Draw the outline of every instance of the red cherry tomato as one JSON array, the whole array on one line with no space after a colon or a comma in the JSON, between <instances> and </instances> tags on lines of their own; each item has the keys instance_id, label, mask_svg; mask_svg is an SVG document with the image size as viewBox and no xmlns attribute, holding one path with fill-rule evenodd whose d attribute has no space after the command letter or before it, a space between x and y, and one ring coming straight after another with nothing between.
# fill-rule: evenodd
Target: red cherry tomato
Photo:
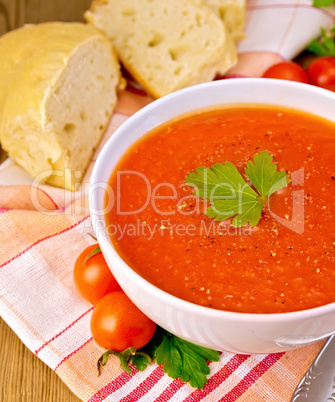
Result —
<instances>
[{"instance_id":1,"label":"red cherry tomato","mask_svg":"<svg viewBox=\"0 0 335 402\"><path fill-rule=\"evenodd\" d=\"M287 80L305 83L309 83L308 77L306 72L300 65L296 63L291 61L282 62L272 66L267 70L265 72L262 77L267 78L271 78Z\"/></svg>"},{"instance_id":2,"label":"red cherry tomato","mask_svg":"<svg viewBox=\"0 0 335 402\"><path fill-rule=\"evenodd\" d=\"M312 61L309 65L307 69L307 73L311 84L324 88L335 91L335 57L330 57L326 56L324 57L320 57Z\"/></svg>"},{"instance_id":3,"label":"red cherry tomato","mask_svg":"<svg viewBox=\"0 0 335 402\"><path fill-rule=\"evenodd\" d=\"M150 341L154 334L156 329L156 324L136 307L123 291L116 291L104 296L95 307L91 319L91 332L94 339L100 346L106 349L120 352L130 347L134 347L137 349L144 347Z\"/></svg>"},{"instance_id":4,"label":"red cherry tomato","mask_svg":"<svg viewBox=\"0 0 335 402\"><path fill-rule=\"evenodd\" d=\"M101 252L92 256L85 261L91 252L99 246L96 244L86 248L77 258L75 263L73 275L75 284L78 291L82 296L86 300L95 305L105 295L113 291L120 290L121 288L112 274Z\"/></svg>"}]
</instances>

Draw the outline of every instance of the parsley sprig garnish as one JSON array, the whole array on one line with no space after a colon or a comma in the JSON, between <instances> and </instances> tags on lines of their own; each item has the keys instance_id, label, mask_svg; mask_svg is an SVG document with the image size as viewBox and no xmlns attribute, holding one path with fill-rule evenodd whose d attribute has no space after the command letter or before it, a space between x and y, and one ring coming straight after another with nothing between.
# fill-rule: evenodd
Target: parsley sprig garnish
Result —
<instances>
[{"instance_id":1,"label":"parsley sprig garnish","mask_svg":"<svg viewBox=\"0 0 335 402\"><path fill-rule=\"evenodd\" d=\"M313 6L316 7L328 7L332 5L334 2L335 4L335 0L313 0Z\"/></svg>"},{"instance_id":2,"label":"parsley sprig garnish","mask_svg":"<svg viewBox=\"0 0 335 402\"><path fill-rule=\"evenodd\" d=\"M318 39L313 39L307 47L307 48L310 52L314 53L318 56L322 57L323 56L335 56L335 24L328 34L324 28L321 28L321 37Z\"/></svg>"},{"instance_id":3,"label":"parsley sprig garnish","mask_svg":"<svg viewBox=\"0 0 335 402\"><path fill-rule=\"evenodd\" d=\"M210 201L211 205L206 211L206 215L210 218L215 218L216 221L221 221L233 218L232 223L233 227L241 227L248 223L252 227L257 225L261 217L262 210L268 199L272 194L286 186L290 181L286 172L282 171L277 172L277 165L272 164L273 158L267 150L255 155L254 161L249 161L245 170L246 175L255 189L249 186L237 169L231 162L220 163L216 164L211 168L205 167L197 167L194 172L189 173L185 180L188 185L195 187L195 195Z\"/></svg>"},{"instance_id":4,"label":"parsley sprig garnish","mask_svg":"<svg viewBox=\"0 0 335 402\"><path fill-rule=\"evenodd\" d=\"M219 361L219 352L195 345L169 333L166 333L161 344L156 349L156 355L157 363L163 365L163 371L168 374L172 379L180 378L182 381L187 382L193 387L202 389L207 382L207 377L205 376L211 372L206 361Z\"/></svg>"},{"instance_id":5,"label":"parsley sprig garnish","mask_svg":"<svg viewBox=\"0 0 335 402\"><path fill-rule=\"evenodd\" d=\"M131 373L130 363L136 367L141 372L156 359L157 363L162 365L163 371L169 376L174 379L178 378L196 388L202 389L207 382L207 376L210 372L207 361L219 361L220 354L216 351L195 345L176 336L158 326L153 338L146 346L138 350L134 348L129 348L122 352L107 351L102 355L98 361L98 371L100 375L101 366L107 365L108 355L116 355L120 360L120 365L126 372Z\"/></svg>"}]
</instances>

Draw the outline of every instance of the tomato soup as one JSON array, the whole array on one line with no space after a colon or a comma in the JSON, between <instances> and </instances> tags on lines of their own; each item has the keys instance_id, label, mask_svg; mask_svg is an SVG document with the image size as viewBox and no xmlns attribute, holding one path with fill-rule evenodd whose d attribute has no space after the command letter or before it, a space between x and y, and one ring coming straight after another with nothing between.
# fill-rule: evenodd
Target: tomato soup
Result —
<instances>
[{"instance_id":1,"label":"tomato soup","mask_svg":"<svg viewBox=\"0 0 335 402\"><path fill-rule=\"evenodd\" d=\"M248 313L281 313L307 309L335 302L335 226L333 221L335 200L335 124L314 116L286 108L262 106L241 105L201 111L180 118L158 127L135 143L122 158L109 180L116 200L106 213L107 229L115 248L127 264L144 278L164 291L190 302L215 309ZM271 195L263 209L261 219L256 226L233 227L230 219L219 223L204 214L209 203L195 196L193 188L185 183L186 176L200 166L211 167L217 163L232 162L246 181L245 169L248 161L265 149L273 156L278 169L287 171L291 181L288 186Z\"/></svg>"}]
</instances>

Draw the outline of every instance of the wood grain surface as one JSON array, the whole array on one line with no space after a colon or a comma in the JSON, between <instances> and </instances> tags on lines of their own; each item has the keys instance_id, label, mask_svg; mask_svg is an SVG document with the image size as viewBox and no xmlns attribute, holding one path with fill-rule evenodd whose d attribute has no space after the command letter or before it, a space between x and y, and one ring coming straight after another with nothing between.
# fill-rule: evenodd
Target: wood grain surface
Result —
<instances>
[{"instance_id":1,"label":"wood grain surface","mask_svg":"<svg viewBox=\"0 0 335 402\"><path fill-rule=\"evenodd\" d=\"M13 0L0 0L0 35L1 35L8 31L24 25L26 23L36 23L48 21L53 21L57 20L62 21L83 21L83 12L88 9L91 3L91 0Z\"/></svg>"},{"instance_id":2,"label":"wood grain surface","mask_svg":"<svg viewBox=\"0 0 335 402\"><path fill-rule=\"evenodd\" d=\"M67 387L53 371L27 348L4 321L0 318L0 402L78 402L80 401Z\"/></svg>"}]
</instances>

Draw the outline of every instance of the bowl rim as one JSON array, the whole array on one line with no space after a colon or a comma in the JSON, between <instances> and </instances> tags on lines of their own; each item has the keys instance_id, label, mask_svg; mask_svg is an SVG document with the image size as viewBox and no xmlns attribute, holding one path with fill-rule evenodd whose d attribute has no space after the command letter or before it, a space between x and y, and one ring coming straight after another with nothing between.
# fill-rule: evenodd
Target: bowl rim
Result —
<instances>
[{"instance_id":1,"label":"bowl rim","mask_svg":"<svg viewBox=\"0 0 335 402\"><path fill-rule=\"evenodd\" d=\"M192 311L199 315L211 318L222 319L226 318L232 321L238 321L252 323L270 322L276 323L310 319L317 316L323 316L335 311L335 302L313 308L282 313L252 313L236 312L216 309L199 305L179 298L163 290L152 284L134 271L122 258L117 252L108 236L95 231L97 238L102 250L112 254L114 259L123 266L128 278L136 281L140 288L144 288L148 292L161 300L169 300L169 304L175 305L180 310L180 304L185 305L185 310ZM110 150L113 146L124 134L133 123L145 116L162 104L177 97L200 91L211 86L216 87L228 87L242 84L262 86L285 87L317 94L323 97L328 98L335 102L335 93L325 89L307 84L297 82L267 78L232 78L204 83L181 89L156 100L145 106L131 116L117 128L104 145L99 154L93 167L90 181L89 192L89 205L93 229L95 230L98 215L92 212L91 206L96 203L96 197L92 190L95 182L102 182L99 178L102 163L110 154ZM273 103L274 106L280 106L280 103ZM132 141L128 147L128 148L136 141ZM157 126L169 120L169 119L158 124ZM200 109L194 108L190 112ZM242 102L239 105L247 104ZM187 113L180 113L181 116ZM314 113L306 112L310 114Z\"/></svg>"}]
</instances>

